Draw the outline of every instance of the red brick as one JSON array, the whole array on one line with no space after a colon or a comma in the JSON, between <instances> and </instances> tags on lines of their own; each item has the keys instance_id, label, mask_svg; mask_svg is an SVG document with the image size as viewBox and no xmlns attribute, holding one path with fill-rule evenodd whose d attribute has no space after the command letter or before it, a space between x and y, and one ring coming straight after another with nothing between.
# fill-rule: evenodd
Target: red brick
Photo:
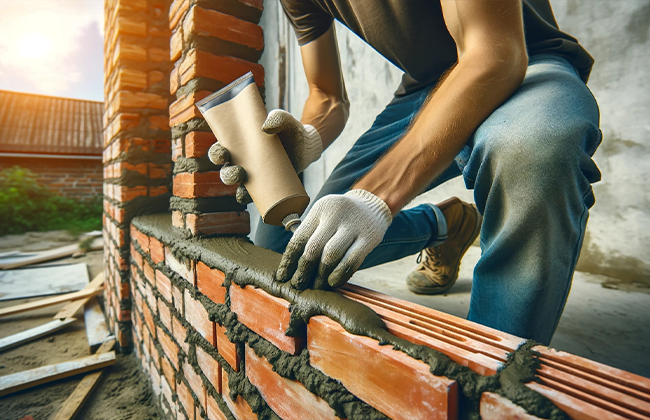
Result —
<instances>
[{"instance_id":1,"label":"red brick","mask_svg":"<svg viewBox=\"0 0 650 420\"><path fill-rule=\"evenodd\" d=\"M294 355L300 352L304 346L304 337L291 337L284 335L290 323L289 301L272 296L263 290L250 286L242 288L232 283L230 290L231 310L237 314L238 320L256 333L260 335L282 350ZM266 314L260 317L259 314Z\"/></svg>"},{"instance_id":2,"label":"red brick","mask_svg":"<svg viewBox=\"0 0 650 420\"><path fill-rule=\"evenodd\" d=\"M197 287L199 291L216 303L223 304L225 303L225 299L226 289L223 285L225 278L225 274L221 271L217 269L212 269L200 261L196 265L196 269Z\"/></svg>"},{"instance_id":3,"label":"red brick","mask_svg":"<svg viewBox=\"0 0 650 420\"><path fill-rule=\"evenodd\" d=\"M257 356L253 350L246 344L245 353L246 375L254 386L260 391L261 395L273 411L281 418L286 420L321 419L328 419L337 420L338 418L333 410L326 401L308 391L300 382L282 377L274 371L272 365L263 357Z\"/></svg>"},{"instance_id":4,"label":"red brick","mask_svg":"<svg viewBox=\"0 0 650 420\"><path fill-rule=\"evenodd\" d=\"M171 140L169 139L154 139L153 141L152 139L152 144L154 153L161 154L168 154L170 153L171 145Z\"/></svg>"},{"instance_id":5,"label":"red brick","mask_svg":"<svg viewBox=\"0 0 650 420\"><path fill-rule=\"evenodd\" d=\"M195 419L194 418L194 402L193 398L189 389L185 384L185 383L181 381L177 385L177 393L178 399L188 415L191 420Z\"/></svg>"},{"instance_id":6,"label":"red brick","mask_svg":"<svg viewBox=\"0 0 650 420\"><path fill-rule=\"evenodd\" d=\"M192 131L185 136L185 157L192 158L197 158L207 156L208 150L217 140L213 133L196 131Z\"/></svg>"},{"instance_id":7,"label":"red brick","mask_svg":"<svg viewBox=\"0 0 650 420\"><path fill-rule=\"evenodd\" d=\"M200 347L196 345L196 350L197 362L203 373L213 386L218 393L221 393L221 367L219 363L210 355L206 352Z\"/></svg>"},{"instance_id":8,"label":"red brick","mask_svg":"<svg viewBox=\"0 0 650 420\"><path fill-rule=\"evenodd\" d=\"M161 380L161 386L162 394L170 409L172 415L175 415L177 409L175 404L173 400L173 395L175 392L175 384L169 381L164 376ZM161 404L164 412L168 414L165 404ZM171 387L174 386L174 389Z\"/></svg>"},{"instance_id":9,"label":"red brick","mask_svg":"<svg viewBox=\"0 0 650 420\"><path fill-rule=\"evenodd\" d=\"M144 253L149 253L149 237L136 229L135 226L131 225L130 231L131 239L137 243L138 243Z\"/></svg>"},{"instance_id":10,"label":"red brick","mask_svg":"<svg viewBox=\"0 0 650 420\"><path fill-rule=\"evenodd\" d=\"M206 213L198 215L191 213L186 214L186 227L190 230L193 235L229 235L233 234L244 235L250 233L250 217L248 212L244 211L239 212L234 211L232 212L224 212Z\"/></svg>"},{"instance_id":11,"label":"red brick","mask_svg":"<svg viewBox=\"0 0 650 420\"><path fill-rule=\"evenodd\" d=\"M187 335L187 331L185 326L174 316L172 319L173 328L173 332L174 338L178 344L183 350L187 355L189 352L189 344L185 342Z\"/></svg>"},{"instance_id":12,"label":"red brick","mask_svg":"<svg viewBox=\"0 0 650 420\"><path fill-rule=\"evenodd\" d=\"M133 108L162 109L166 109L168 106L167 98L156 94L139 92L118 91L114 100L114 104L118 110Z\"/></svg>"},{"instance_id":13,"label":"red brick","mask_svg":"<svg viewBox=\"0 0 650 420\"><path fill-rule=\"evenodd\" d=\"M184 294L185 314L185 318L194 329L198 332L210 343L214 345L214 323L208 319L208 313L200 302L191 297L188 289L186 289Z\"/></svg>"},{"instance_id":14,"label":"red brick","mask_svg":"<svg viewBox=\"0 0 650 420\"><path fill-rule=\"evenodd\" d=\"M156 287L158 291L167 301L170 305L173 301L172 296L172 289L171 280L164 274L160 270L156 270L155 275L156 283Z\"/></svg>"},{"instance_id":15,"label":"red brick","mask_svg":"<svg viewBox=\"0 0 650 420\"><path fill-rule=\"evenodd\" d=\"M173 127L194 118L201 118L202 116L195 104L197 102L211 94L209 91L194 91L186 95L185 95L178 99L169 106L169 112L170 118L169 125Z\"/></svg>"},{"instance_id":16,"label":"red brick","mask_svg":"<svg viewBox=\"0 0 650 420\"><path fill-rule=\"evenodd\" d=\"M207 395L207 406L208 404L207 410L208 418L211 420L227 420L226 416L221 410L218 404L212 395Z\"/></svg>"},{"instance_id":17,"label":"red brick","mask_svg":"<svg viewBox=\"0 0 650 420\"><path fill-rule=\"evenodd\" d=\"M149 178L156 179L160 179L167 178L171 173L171 164L156 165L148 163ZM166 189L165 193L167 191L167 187Z\"/></svg>"},{"instance_id":18,"label":"red brick","mask_svg":"<svg viewBox=\"0 0 650 420\"><path fill-rule=\"evenodd\" d=\"M239 356L237 350L237 345L231 342L226 335L226 329L222 326L215 322L215 331L216 347L219 353L225 360L230 366L234 371L239 371Z\"/></svg>"},{"instance_id":19,"label":"red brick","mask_svg":"<svg viewBox=\"0 0 650 420\"><path fill-rule=\"evenodd\" d=\"M183 50L183 36L181 30L177 30L171 35L170 40L170 57L171 61L176 61L180 58Z\"/></svg>"},{"instance_id":20,"label":"red brick","mask_svg":"<svg viewBox=\"0 0 650 420\"><path fill-rule=\"evenodd\" d=\"M135 265L139 267L138 268L142 269L142 256L139 252L135 250L135 248L132 243L131 246L131 259L132 257L134 262L135 260Z\"/></svg>"},{"instance_id":21,"label":"red brick","mask_svg":"<svg viewBox=\"0 0 650 420\"><path fill-rule=\"evenodd\" d=\"M169 29L173 30L177 25L189 8L190 4L189 0L174 0L170 6L169 13Z\"/></svg>"},{"instance_id":22,"label":"red brick","mask_svg":"<svg viewBox=\"0 0 650 420\"><path fill-rule=\"evenodd\" d=\"M155 295L153 294L153 290L152 286L148 283L145 283L146 299L153 314L155 317L157 314L157 303Z\"/></svg>"},{"instance_id":23,"label":"red brick","mask_svg":"<svg viewBox=\"0 0 650 420\"><path fill-rule=\"evenodd\" d=\"M150 248L150 255L154 263L160 263L164 262L164 247L162 243L155 238L151 237L149 246Z\"/></svg>"},{"instance_id":24,"label":"red brick","mask_svg":"<svg viewBox=\"0 0 650 420\"><path fill-rule=\"evenodd\" d=\"M117 295L120 300L124 299L128 299L130 296L130 287L129 283L120 283L120 285L118 289L117 288L118 293Z\"/></svg>"},{"instance_id":25,"label":"red brick","mask_svg":"<svg viewBox=\"0 0 650 420\"><path fill-rule=\"evenodd\" d=\"M165 354L173 366L177 371L179 367L178 347L172 338L159 327L157 327L158 331L158 340Z\"/></svg>"},{"instance_id":26,"label":"red brick","mask_svg":"<svg viewBox=\"0 0 650 420\"><path fill-rule=\"evenodd\" d=\"M155 275L154 270L151 266L146 260L143 265L144 265L143 270L145 277L148 281L150 283L155 286Z\"/></svg>"},{"instance_id":27,"label":"red brick","mask_svg":"<svg viewBox=\"0 0 650 420\"><path fill-rule=\"evenodd\" d=\"M173 301L174 306L181 316L184 316L183 294L176 286L172 285L172 289Z\"/></svg>"},{"instance_id":28,"label":"red brick","mask_svg":"<svg viewBox=\"0 0 650 420\"><path fill-rule=\"evenodd\" d=\"M159 299L157 303L159 318L162 324L170 331L172 331L171 312L169 307L163 300Z\"/></svg>"},{"instance_id":29,"label":"red brick","mask_svg":"<svg viewBox=\"0 0 650 420\"><path fill-rule=\"evenodd\" d=\"M187 363L187 361L183 361L183 374L189 385L192 390L198 399L201 405L205 408L206 406L206 391L205 387L201 378L194 370L192 366Z\"/></svg>"},{"instance_id":30,"label":"red brick","mask_svg":"<svg viewBox=\"0 0 650 420\"><path fill-rule=\"evenodd\" d=\"M145 322L147 326L150 333L155 337L156 332L156 328L152 314L149 308L146 304L142 304L142 312L145 319Z\"/></svg>"},{"instance_id":31,"label":"red brick","mask_svg":"<svg viewBox=\"0 0 650 420\"><path fill-rule=\"evenodd\" d=\"M176 372L167 356L163 354L161 357L161 366L163 374L167 380L173 390L175 390L175 382L176 384L175 378Z\"/></svg>"},{"instance_id":32,"label":"red brick","mask_svg":"<svg viewBox=\"0 0 650 420\"><path fill-rule=\"evenodd\" d=\"M262 29L260 26L254 24L220 12L204 9L195 5L190 11L183 23L183 32L186 38L197 35L214 37L246 46L259 51L263 51L264 43Z\"/></svg>"},{"instance_id":33,"label":"red brick","mask_svg":"<svg viewBox=\"0 0 650 420\"><path fill-rule=\"evenodd\" d=\"M123 90L130 89L139 90L143 89L147 87L147 76L146 72L141 71L122 67L123 68L116 69L117 77L117 90Z\"/></svg>"},{"instance_id":34,"label":"red brick","mask_svg":"<svg viewBox=\"0 0 650 420\"><path fill-rule=\"evenodd\" d=\"M194 261L188 260L184 262L179 261L172 253L170 249L166 247L165 250L165 262L168 267L190 283L191 285L195 285Z\"/></svg>"},{"instance_id":35,"label":"red brick","mask_svg":"<svg viewBox=\"0 0 650 420\"><path fill-rule=\"evenodd\" d=\"M324 316L315 316L310 319L307 330L308 346L310 357L310 364L329 376L341 382L351 393L388 416L396 420L420 418L433 419L450 419L458 417L458 393L456 381L432 375L427 364L419 360L414 359L400 351L396 351L390 346L380 346L375 339L349 334L337 323Z\"/></svg>"},{"instance_id":36,"label":"red brick","mask_svg":"<svg viewBox=\"0 0 650 420\"><path fill-rule=\"evenodd\" d=\"M249 405L240 395L233 401L230 397L230 391L228 381L228 375L225 369L222 373L222 390L223 388L222 396L228 407L236 419L241 420L247 420L249 419L254 420L258 418L253 412Z\"/></svg>"},{"instance_id":37,"label":"red brick","mask_svg":"<svg viewBox=\"0 0 650 420\"><path fill-rule=\"evenodd\" d=\"M486 392L482 394L480 401L480 415L482 420L501 420L505 419L528 420L541 420L537 417L529 414L522 408L513 403L506 398L494 393Z\"/></svg>"},{"instance_id":38,"label":"red brick","mask_svg":"<svg viewBox=\"0 0 650 420\"><path fill-rule=\"evenodd\" d=\"M211 171L209 172L200 172L190 173L184 172L175 175L173 179L173 194L176 196L186 198L235 196L237 185L230 186L226 185L221 181L219 171Z\"/></svg>"},{"instance_id":39,"label":"red brick","mask_svg":"<svg viewBox=\"0 0 650 420\"><path fill-rule=\"evenodd\" d=\"M156 369L160 370L161 367L160 362L160 353L152 341L152 343L150 348L151 356L151 360L154 365L155 365Z\"/></svg>"},{"instance_id":40,"label":"red brick","mask_svg":"<svg viewBox=\"0 0 650 420\"><path fill-rule=\"evenodd\" d=\"M176 63L170 74L170 94L173 95L175 94L180 86L180 74L179 70L180 64Z\"/></svg>"},{"instance_id":41,"label":"red brick","mask_svg":"<svg viewBox=\"0 0 650 420\"><path fill-rule=\"evenodd\" d=\"M166 131L170 130L169 122L169 118L166 116L157 116L153 115L155 116L149 116L149 122L150 128L155 129Z\"/></svg>"},{"instance_id":42,"label":"red brick","mask_svg":"<svg viewBox=\"0 0 650 420\"><path fill-rule=\"evenodd\" d=\"M184 229L185 227L184 217L182 213L179 211L172 211L172 226L177 227L175 228L180 228Z\"/></svg>"},{"instance_id":43,"label":"red brick","mask_svg":"<svg viewBox=\"0 0 650 420\"><path fill-rule=\"evenodd\" d=\"M259 64L228 56L216 56L200 50L191 49L186 55L179 68L180 78L180 86L184 85L189 81L198 77L204 77L222 82L226 84L231 82L249 71L253 72L254 77L256 84L260 87L264 85L264 68Z\"/></svg>"}]
</instances>

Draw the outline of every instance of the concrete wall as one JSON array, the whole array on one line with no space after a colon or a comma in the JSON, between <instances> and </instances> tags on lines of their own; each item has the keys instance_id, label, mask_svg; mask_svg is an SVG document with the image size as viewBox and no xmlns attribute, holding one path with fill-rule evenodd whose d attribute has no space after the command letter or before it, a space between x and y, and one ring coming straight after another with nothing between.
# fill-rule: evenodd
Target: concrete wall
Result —
<instances>
[{"instance_id":1,"label":"concrete wall","mask_svg":"<svg viewBox=\"0 0 650 420\"><path fill-rule=\"evenodd\" d=\"M605 140L594 157L603 173L603 180L594 186L597 202L592 211L579 265L580 270L612 276L627 281L650 283L650 235L645 227L650 226L650 188L646 181L650 174L650 126L647 119L650 114L650 56L647 52L650 48L650 0L629 0L621 3L605 0L551 0L560 27L578 38L597 60L589 84L601 107L601 125ZM361 134L370 127L375 117L390 100L400 81L401 72L346 28L337 23L337 32L344 75L351 103L350 121L341 136L305 174L305 183L310 196L314 196L327 176ZM297 44L290 27L277 2L267 0L262 20L266 44L261 62L266 68L267 109L282 107L299 116L308 92ZM472 201L473 193L465 189L462 179L458 178L418 198L410 205L426 202L439 202L453 195Z\"/></svg>"}]
</instances>

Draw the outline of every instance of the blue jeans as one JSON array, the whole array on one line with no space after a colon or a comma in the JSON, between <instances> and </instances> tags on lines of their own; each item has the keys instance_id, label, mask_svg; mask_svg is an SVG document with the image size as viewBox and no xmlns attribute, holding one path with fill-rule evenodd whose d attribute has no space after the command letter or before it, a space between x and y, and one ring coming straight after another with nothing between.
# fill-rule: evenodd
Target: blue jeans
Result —
<instances>
[{"instance_id":1,"label":"blue jeans","mask_svg":"<svg viewBox=\"0 0 650 420\"><path fill-rule=\"evenodd\" d=\"M513 334L548 344L557 326L568 295L574 270L582 244L589 210L595 200L590 183L600 180L600 172L591 157L600 143L599 112L596 101L571 64L555 55L538 55L530 58L526 76L520 88L479 126L449 168L429 186L429 190L461 174L468 189L473 189L476 206L484 217L480 239L482 255L475 268L468 319ZM315 200L329 194L341 194L350 189L354 182L370 170L378 159L403 136L431 90L431 86L420 91L395 99L378 115L370 129L362 135L326 181ZM394 219L381 242L366 258L361 269L396 260L441 243L445 239L446 225L438 208L432 205L420 205L400 212ZM259 223L255 244L283 253L291 235L282 228Z\"/></svg>"}]
</instances>

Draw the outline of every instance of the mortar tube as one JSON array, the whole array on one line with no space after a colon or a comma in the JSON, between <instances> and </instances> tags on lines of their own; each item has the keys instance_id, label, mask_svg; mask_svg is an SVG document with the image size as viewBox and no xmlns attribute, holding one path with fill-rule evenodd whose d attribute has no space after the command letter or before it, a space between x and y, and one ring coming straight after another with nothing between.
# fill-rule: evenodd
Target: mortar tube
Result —
<instances>
[{"instance_id":1,"label":"mortar tube","mask_svg":"<svg viewBox=\"0 0 650 420\"><path fill-rule=\"evenodd\" d=\"M295 233L301 223L300 216L298 213L292 213L288 215L282 220L282 223L285 228L288 232Z\"/></svg>"}]
</instances>

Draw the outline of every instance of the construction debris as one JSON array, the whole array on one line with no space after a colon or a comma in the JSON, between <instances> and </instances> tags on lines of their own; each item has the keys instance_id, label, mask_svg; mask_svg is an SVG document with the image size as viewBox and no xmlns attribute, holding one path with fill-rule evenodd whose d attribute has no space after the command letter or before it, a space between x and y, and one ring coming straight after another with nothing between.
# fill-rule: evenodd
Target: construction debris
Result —
<instances>
[{"instance_id":1,"label":"construction debris","mask_svg":"<svg viewBox=\"0 0 650 420\"><path fill-rule=\"evenodd\" d=\"M85 298L81 299L70 302L61 309L54 317L54 319L65 319L74 316L88 301L90 297ZM104 279L104 274L100 273L89 283L81 291L91 291L96 289L102 287Z\"/></svg>"},{"instance_id":2,"label":"construction debris","mask_svg":"<svg viewBox=\"0 0 650 420\"><path fill-rule=\"evenodd\" d=\"M77 292L66 294L31 302L0 309L0 317L11 315L58 304L61 303L82 299L96 295L103 291L103 286L100 286L92 290L82 290ZM102 282L103 284L103 277Z\"/></svg>"},{"instance_id":3,"label":"construction debris","mask_svg":"<svg viewBox=\"0 0 650 420\"><path fill-rule=\"evenodd\" d=\"M82 290L88 284L89 280L87 264L83 263L77 263L75 264L66 264L42 266L31 268L4 271L0 271L0 301L61 294Z\"/></svg>"},{"instance_id":4,"label":"construction debris","mask_svg":"<svg viewBox=\"0 0 650 420\"><path fill-rule=\"evenodd\" d=\"M0 396L4 396L9 394L35 386L51 382L60 379L102 368L114 364L116 359L115 353L112 351L108 353L98 354L70 361L42 367L0 377Z\"/></svg>"},{"instance_id":5,"label":"construction debris","mask_svg":"<svg viewBox=\"0 0 650 420\"><path fill-rule=\"evenodd\" d=\"M64 320L55 320L31 329L0 339L0 352L39 338L61 329L77 320L74 318L69 318Z\"/></svg>"},{"instance_id":6,"label":"construction debris","mask_svg":"<svg viewBox=\"0 0 650 420\"><path fill-rule=\"evenodd\" d=\"M114 337L111 335L102 310L97 297L92 297L86 304L84 307L84 320L86 329L86 333L91 354L104 343L109 340L114 340Z\"/></svg>"}]
</instances>

